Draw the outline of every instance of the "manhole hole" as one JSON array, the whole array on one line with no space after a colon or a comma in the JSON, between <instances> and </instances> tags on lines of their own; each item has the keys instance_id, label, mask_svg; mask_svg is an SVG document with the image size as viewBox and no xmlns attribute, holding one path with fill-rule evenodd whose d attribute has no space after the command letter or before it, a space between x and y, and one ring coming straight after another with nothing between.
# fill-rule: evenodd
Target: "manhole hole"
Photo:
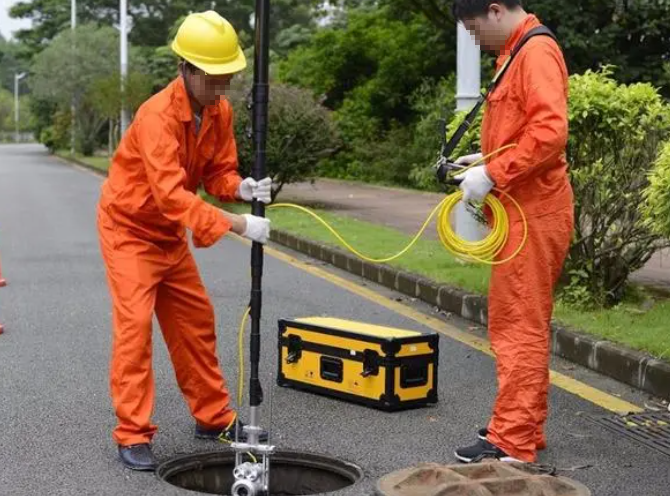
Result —
<instances>
[{"instance_id":1,"label":"manhole hole","mask_svg":"<svg viewBox=\"0 0 670 496\"><path fill-rule=\"evenodd\" d=\"M497 463L446 466L437 464L427 464L394 472L379 480L376 490L377 496L529 496L590 496L591 492L582 484L563 477L557 477L526 469L524 464Z\"/></svg>"},{"instance_id":2,"label":"manhole hole","mask_svg":"<svg viewBox=\"0 0 670 496\"><path fill-rule=\"evenodd\" d=\"M643 413L641 414L632 414L623 416L617 415L595 416L587 416L588 419L616 433L636 441L646 446L656 450L666 455L670 456L670 415L662 413Z\"/></svg>"},{"instance_id":3,"label":"manhole hole","mask_svg":"<svg viewBox=\"0 0 670 496\"><path fill-rule=\"evenodd\" d=\"M273 455L271 459L270 486L270 496L300 496L325 494L352 486L363 478L363 471L356 465L326 456L307 453L282 451ZM157 471L157 476L168 483L181 488L206 494L229 495L233 484L234 452L209 452L176 457L160 465Z\"/></svg>"}]
</instances>

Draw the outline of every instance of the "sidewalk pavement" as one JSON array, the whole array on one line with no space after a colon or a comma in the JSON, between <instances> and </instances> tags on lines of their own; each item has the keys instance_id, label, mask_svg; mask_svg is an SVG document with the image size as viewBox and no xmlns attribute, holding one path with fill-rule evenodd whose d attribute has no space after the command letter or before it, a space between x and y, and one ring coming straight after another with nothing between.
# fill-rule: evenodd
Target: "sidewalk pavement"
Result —
<instances>
[{"instance_id":1,"label":"sidewalk pavement","mask_svg":"<svg viewBox=\"0 0 670 496\"><path fill-rule=\"evenodd\" d=\"M355 182L326 179L319 179L313 183L305 182L285 186L280 195L281 201L289 201L350 216L360 220L390 227L409 234L415 234L429 213L443 198L441 194L378 186ZM641 284L656 287L670 291L670 250L664 250L655 254L643 268L632 275L632 280ZM437 239L434 223L425 233L427 238Z\"/></svg>"}]
</instances>

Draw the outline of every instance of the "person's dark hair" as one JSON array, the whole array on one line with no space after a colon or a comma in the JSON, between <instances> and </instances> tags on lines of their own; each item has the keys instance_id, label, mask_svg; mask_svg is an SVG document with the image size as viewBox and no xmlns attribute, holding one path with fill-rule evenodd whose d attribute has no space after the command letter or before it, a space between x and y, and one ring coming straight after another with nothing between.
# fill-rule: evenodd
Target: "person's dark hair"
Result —
<instances>
[{"instance_id":1,"label":"person's dark hair","mask_svg":"<svg viewBox=\"0 0 670 496\"><path fill-rule=\"evenodd\" d=\"M180 59L180 64L183 68L183 69L191 74L195 73L198 69L192 64L184 59Z\"/></svg>"},{"instance_id":2,"label":"person's dark hair","mask_svg":"<svg viewBox=\"0 0 670 496\"><path fill-rule=\"evenodd\" d=\"M489 8L493 3L503 5L510 9L514 9L522 7L522 0L455 0L452 7L454 17L459 20L464 19L469 19L486 14Z\"/></svg>"}]
</instances>

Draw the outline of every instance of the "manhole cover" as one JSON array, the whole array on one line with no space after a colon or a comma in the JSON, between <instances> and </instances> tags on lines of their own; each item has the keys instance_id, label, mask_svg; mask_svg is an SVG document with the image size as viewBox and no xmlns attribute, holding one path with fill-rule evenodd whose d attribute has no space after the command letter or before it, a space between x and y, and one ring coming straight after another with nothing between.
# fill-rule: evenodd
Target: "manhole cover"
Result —
<instances>
[{"instance_id":1,"label":"manhole cover","mask_svg":"<svg viewBox=\"0 0 670 496\"><path fill-rule=\"evenodd\" d=\"M492 462L479 464L446 466L437 464L427 464L394 472L379 480L376 492L378 496L590 496L591 492L581 484L566 478L548 475L535 471L526 470L524 464Z\"/></svg>"},{"instance_id":2,"label":"manhole cover","mask_svg":"<svg viewBox=\"0 0 670 496\"><path fill-rule=\"evenodd\" d=\"M356 465L333 458L309 453L281 451L273 455L271 459L270 486L270 496L297 496L318 495L335 491L354 485L363 478L363 471ZM160 465L157 470L157 475L161 480L178 487L207 494L230 495L235 480L233 475L234 463L234 453L219 451L180 456L172 459Z\"/></svg>"},{"instance_id":3,"label":"manhole cover","mask_svg":"<svg viewBox=\"0 0 670 496\"><path fill-rule=\"evenodd\" d=\"M614 432L634 440L646 446L654 449L666 455L670 456L670 414L660 413L642 413L642 414L593 416L587 416L588 419Z\"/></svg>"}]
</instances>

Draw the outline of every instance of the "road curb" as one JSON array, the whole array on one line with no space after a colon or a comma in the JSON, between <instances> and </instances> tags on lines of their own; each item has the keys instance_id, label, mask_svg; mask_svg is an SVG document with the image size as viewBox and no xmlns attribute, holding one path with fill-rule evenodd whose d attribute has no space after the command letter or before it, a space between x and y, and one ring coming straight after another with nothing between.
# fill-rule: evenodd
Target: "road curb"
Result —
<instances>
[{"instance_id":1,"label":"road curb","mask_svg":"<svg viewBox=\"0 0 670 496\"><path fill-rule=\"evenodd\" d=\"M389 266L366 262L340 249L321 244L281 230L272 230L270 239L274 242L358 276L434 306L448 313L454 314L484 326L488 323L487 297L468 293L458 288L438 283L422 276L402 271ZM571 362L585 367L663 399L670 399L670 364L647 354L618 345L556 324L552 324L552 353ZM102 176L107 176L106 172L73 158L57 155L61 160L74 163Z\"/></svg>"},{"instance_id":2,"label":"road curb","mask_svg":"<svg viewBox=\"0 0 670 496\"><path fill-rule=\"evenodd\" d=\"M273 230L270 237L274 242L396 291L434 306L444 311L470 320L483 326L487 326L487 297L469 293L451 286L440 284L425 277L402 271L386 265L379 265L361 261L356 257L337 248L327 246L281 230ZM649 355L584 334L557 324L552 324L552 351L555 355L663 399L670 399L670 365Z\"/></svg>"}]
</instances>

